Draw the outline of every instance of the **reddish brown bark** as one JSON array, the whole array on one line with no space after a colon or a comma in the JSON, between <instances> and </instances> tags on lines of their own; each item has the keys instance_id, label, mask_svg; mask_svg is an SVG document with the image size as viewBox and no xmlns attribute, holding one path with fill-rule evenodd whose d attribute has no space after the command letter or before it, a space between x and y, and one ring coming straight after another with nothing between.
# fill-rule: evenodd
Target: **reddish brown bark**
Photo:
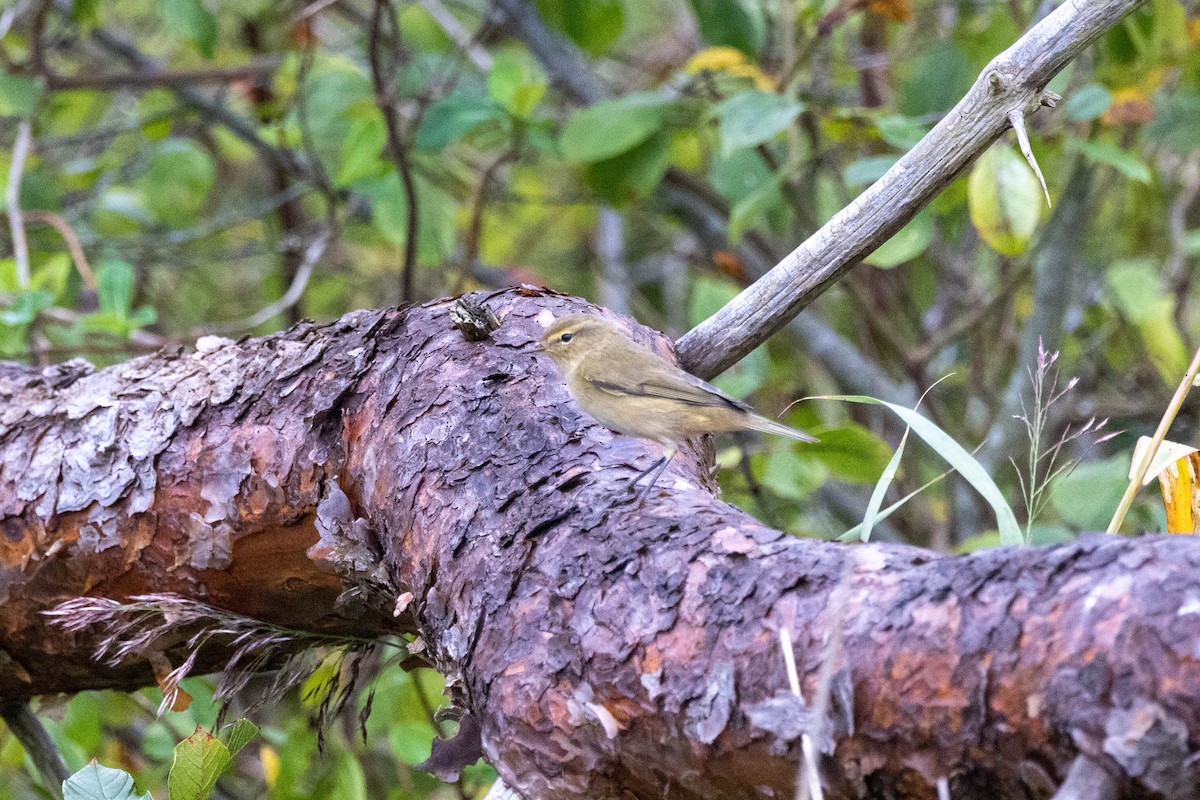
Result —
<instances>
[{"instance_id":1,"label":"reddish brown bark","mask_svg":"<svg viewBox=\"0 0 1200 800\"><path fill-rule=\"evenodd\" d=\"M414 595L401 624L413 625L482 728L483 748L509 784L527 797L769 797L792 791L805 712L787 690L777 629L791 630L806 697L813 698L831 627L841 630L823 763L831 797L932 797L935 778L948 775L955 799L1040 796L1082 751L1118 778L1126 796L1193 797L1200 737L1200 545L1191 537L1128 539L1095 537L1058 548L998 549L956 559L898 546L847 547L784 536L714 498L700 452L685 450L644 507L625 502L621 484L657 457L655 446L599 428L576 410L550 361L522 350L542 330L538 317L586 309L580 301L524 290L491 295L484 303L501 323L488 341L470 341L452 324L449 300L401 312L360 312L335 323L191 354L155 355L76 380L9 368L0 377L0 648L25 671L0 670L0 698L147 680L147 667L109 669L89 663L87 640L70 641L44 624L34 612L78 593L122 595L147 589L178 591L242 613L330 630L385 632L393 621L379 609L405 591ZM333 600L345 585L388 587L389 597L335 610ZM87 443L106 446L91 460L79 456Z\"/></svg>"}]
</instances>

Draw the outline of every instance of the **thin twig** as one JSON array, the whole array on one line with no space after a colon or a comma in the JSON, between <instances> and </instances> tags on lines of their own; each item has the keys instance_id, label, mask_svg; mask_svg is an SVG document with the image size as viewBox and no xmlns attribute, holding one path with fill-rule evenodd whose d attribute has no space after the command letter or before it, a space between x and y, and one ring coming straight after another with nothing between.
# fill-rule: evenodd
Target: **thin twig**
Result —
<instances>
[{"instance_id":1,"label":"thin twig","mask_svg":"<svg viewBox=\"0 0 1200 800\"><path fill-rule=\"evenodd\" d=\"M307 6L290 20L291 25L304 21L325 9L341 1L339 0L317 0Z\"/></svg>"},{"instance_id":2,"label":"thin twig","mask_svg":"<svg viewBox=\"0 0 1200 800\"><path fill-rule=\"evenodd\" d=\"M823 792L817 767L816 751L812 737L809 732L802 732L801 743L803 762L797 781L797 799L802 800L810 796L815 800L823 800ZM803 703L803 696L799 681L790 632L786 627L781 627L779 631L787 676L792 693Z\"/></svg>"},{"instance_id":3,"label":"thin twig","mask_svg":"<svg viewBox=\"0 0 1200 800\"><path fill-rule=\"evenodd\" d=\"M39 719L32 711L27 702L0 705L0 716L31 759L45 789L56 798L62 799L62 783L70 776L67 768L53 741Z\"/></svg>"},{"instance_id":4,"label":"thin twig","mask_svg":"<svg viewBox=\"0 0 1200 800\"><path fill-rule=\"evenodd\" d=\"M5 9L0 15L0 39L3 39L11 29L19 16L26 11L30 4L29 0L20 0Z\"/></svg>"},{"instance_id":5,"label":"thin twig","mask_svg":"<svg viewBox=\"0 0 1200 800\"><path fill-rule=\"evenodd\" d=\"M907 353L906 358L909 363L926 363L961 335L978 328L983 319L993 313L1003 310L1006 304L1022 285L1031 272L1027 267L1021 266L999 290L986 297L969 298L969 307L955 318L925 333L924 341L918 344Z\"/></svg>"},{"instance_id":6,"label":"thin twig","mask_svg":"<svg viewBox=\"0 0 1200 800\"><path fill-rule=\"evenodd\" d=\"M811 709L809 734L813 742L822 742L829 707L836 664L841 656L844 632L849 603L849 594L852 577L857 567L858 548L848 547L841 576L829 600L830 620L827 627L828 635L823 652ZM812 800L821 800L821 795L815 793Z\"/></svg>"},{"instance_id":7,"label":"thin twig","mask_svg":"<svg viewBox=\"0 0 1200 800\"><path fill-rule=\"evenodd\" d=\"M615 208L605 205L599 209L595 233L595 250L600 269L598 292L600 304L618 313L627 315L631 313L631 295L636 293L630 274L625 242L625 219Z\"/></svg>"},{"instance_id":8,"label":"thin twig","mask_svg":"<svg viewBox=\"0 0 1200 800\"><path fill-rule=\"evenodd\" d=\"M443 30L467 56L478 70L485 73L491 70L493 60L489 52L476 42L473 36L469 33L440 0L418 0L418 4L427 11L434 20Z\"/></svg>"},{"instance_id":9,"label":"thin twig","mask_svg":"<svg viewBox=\"0 0 1200 800\"><path fill-rule=\"evenodd\" d=\"M1178 387L1154 434L1149 447L1147 447L1106 531L1111 534L1118 532L1131 505L1168 430L1184 401L1200 368L1200 349L1197 349L1183 380Z\"/></svg>"},{"instance_id":10,"label":"thin twig","mask_svg":"<svg viewBox=\"0 0 1200 800\"><path fill-rule=\"evenodd\" d=\"M47 90L52 91L83 89L109 91L120 89L149 89L166 86L218 83L226 84L244 80L261 78L277 69L282 62L282 57L271 57L243 66L206 68L171 71L149 71L107 75L62 75L52 74L47 77Z\"/></svg>"},{"instance_id":11,"label":"thin twig","mask_svg":"<svg viewBox=\"0 0 1200 800\"><path fill-rule=\"evenodd\" d=\"M368 54L376 103L384 117L389 155L395 164L403 185L407 205L406 236L401 277L401 301L406 304L413 301L413 284L417 249L418 225L418 210L415 182L408 156L401 134L395 100L394 80L385 76L380 54L381 27L385 10L394 19L394 14L390 0L375 0L368 40Z\"/></svg>"},{"instance_id":12,"label":"thin twig","mask_svg":"<svg viewBox=\"0 0 1200 800\"><path fill-rule=\"evenodd\" d=\"M334 236L335 230L332 226L327 228L315 239L310 243L288 289L280 298L248 317L238 321L207 327L206 331L212 333L226 333L236 331L254 329L294 306L302 296L316 264L321 258Z\"/></svg>"},{"instance_id":13,"label":"thin twig","mask_svg":"<svg viewBox=\"0 0 1200 800\"><path fill-rule=\"evenodd\" d=\"M287 148L275 146L265 141L260 135L260 126L235 113L219 100L212 100L199 90L187 85L173 85L168 87L180 100L183 104L200 112L205 118L221 124L238 138L250 144L267 163L272 165L281 164L293 174L305 179L311 179L312 167ZM133 44L122 37L102 27L98 27L91 30L90 39L104 49L114 54L138 70L154 73L164 71L164 66L158 61L146 55ZM70 13L70 3L56 3L56 10L65 16Z\"/></svg>"},{"instance_id":14,"label":"thin twig","mask_svg":"<svg viewBox=\"0 0 1200 800\"><path fill-rule=\"evenodd\" d=\"M96 279L84 252L80 239L73 229L61 215L50 211L39 210L24 211L24 217L27 222L38 222L50 225L60 234L66 243L72 260L84 283L85 287L94 291L96 287Z\"/></svg>"},{"instance_id":15,"label":"thin twig","mask_svg":"<svg viewBox=\"0 0 1200 800\"><path fill-rule=\"evenodd\" d=\"M963 99L883 176L786 257L773 270L679 340L677 350L681 363L696 375L711 379L762 343L922 210L932 199L1012 124L1008 112L1015 108L1028 109L1054 99L1042 88L1070 61L1145 0L1093 0L1087 3L1064 3L993 60Z\"/></svg>"},{"instance_id":16,"label":"thin twig","mask_svg":"<svg viewBox=\"0 0 1200 800\"><path fill-rule=\"evenodd\" d=\"M53 0L42 0L38 4L34 13L31 26L31 50L28 62L28 69L34 76L44 76L46 72L44 34L47 14L50 9Z\"/></svg>"},{"instance_id":17,"label":"thin twig","mask_svg":"<svg viewBox=\"0 0 1200 800\"><path fill-rule=\"evenodd\" d=\"M416 669L409 672L414 686L414 691L430 725L439 737L443 735L439 724L437 710L427 696L423 679L421 677L421 670ZM461 800L469 800L469 795L466 790L461 774L455 782L456 790Z\"/></svg>"},{"instance_id":18,"label":"thin twig","mask_svg":"<svg viewBox=\"0 0 1200 800\"><path fill-rule=\"evenodd\" d=\"M28 288L31 278L28 247L20 203L20 191L25 162L32 143L32 121L24 118L19 124L17 136L12 151L5 197L12 240L17 282L19 287Z\"/></svg>"},{"instance_id":19,"label":"thin twig","mask_svg":"<svg viewBox=\"0 0 1200 800\"><path fill-rule=\"evenodd\" d=\"M1170 203L1167 218L1169 249L1164 265L1165 285L1174 295L1175 301L1174 317L1182 335L1189 344L1195 346L1188 335L1188 310L1192 277L1186 242L1189 213L1200 193L1200 165L1195 158L1189 158L1173 170L1180 176L1179 190Z\"/></svg>"},{"instance_id":20,"label":"thin twig","mask_svg":"<svg viewBox=\"0 0 1200 800\"><path fill-rule=\"evenodd\" d=\"M466 284L477 259L482 235L483 220L495 175L503 164L515 157L517 151L508 149L492 162L482 174L472 205L471 218L464 244L464 251L459 273L453 292L457 294L465 290Z\"/></svg>"}]
</instances>

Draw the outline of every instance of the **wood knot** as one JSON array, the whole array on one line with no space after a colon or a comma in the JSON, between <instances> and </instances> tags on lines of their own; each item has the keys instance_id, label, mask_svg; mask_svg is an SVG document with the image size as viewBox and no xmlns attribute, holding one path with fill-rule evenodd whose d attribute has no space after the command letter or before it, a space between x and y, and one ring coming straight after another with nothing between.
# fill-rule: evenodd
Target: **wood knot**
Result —
<instances>
[{"instance_id":1,"label":"wood knot","mask_svg":"<svg viewBox=\"0 0 1200 800\"><path fill-rule=\"evenodd\" d=\"M496 316L480 302L474 293L461 295L452 305L450 311L450 316L455 328L459 330L467 341L479 342L490 338L490 334L498 328L500 323Z\"/></svg>"}]
</instances>

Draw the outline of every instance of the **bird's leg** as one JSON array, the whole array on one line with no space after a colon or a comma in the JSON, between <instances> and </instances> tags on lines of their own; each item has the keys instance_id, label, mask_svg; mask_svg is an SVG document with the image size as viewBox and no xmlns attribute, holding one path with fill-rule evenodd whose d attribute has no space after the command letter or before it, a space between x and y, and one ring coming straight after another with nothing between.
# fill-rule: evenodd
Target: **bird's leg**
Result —
<instances>
[{"instance_id":1,"label":"bird's leg","mask_svg":"<svg viewBox=\"0 0 1200 800\"><path fill-rule=\"evenodd\" d=\"M638 505L644 501L673 458L678 449L672 446L665 449L662 457L654 462L650 467L637 475L630 483L628 488L631 492L641 480L649 474L654 473L637 499Z\"/></svg>"}]
</instances>

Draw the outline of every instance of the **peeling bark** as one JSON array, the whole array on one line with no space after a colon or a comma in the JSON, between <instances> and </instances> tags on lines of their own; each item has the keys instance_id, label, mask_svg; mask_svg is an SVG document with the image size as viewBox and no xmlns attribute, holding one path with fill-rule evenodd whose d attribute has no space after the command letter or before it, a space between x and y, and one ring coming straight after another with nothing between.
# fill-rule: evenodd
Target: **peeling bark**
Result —
<instances>
[{"instance_id":1,"label":"peeling bark","mask_svg":"<svg viewBox=\"0 0 1200 800\"><path fill-rule=\"evenodd\" d=\"M401 311L358 312L327 326L302 325L277 336L142 358L97 373L69 364L45 371L0 367L0 619L0 699L149 681L145 663L112 668L91 663L88 637L67 638L36 614L68 596L172 591L275 622L356 634L416 629L459 699L479 722L484 750L510 786L526 797L771 797L791 794L808 710L789 691L777 638L780 626L791 631L805 697L813 699L831 626L842 620L828 718L818 740L829 797L934 797L936 778L950 775L953 798L1036 798L1064 779L1078 755L1112 775L1123 797L1195 797L1200 736L1200 544L1193 537L1091 538L1056 548L997 549L957 558L899 546L848 547L784 536L716 498L704 451L685 447L645 506L628 503L622 484L658 457L657 446L597 427L574 406L550 360L522 351L550 316L588 309L581 301L527 289L476 297L501 325L486 340L470 341L453 326L450 300ZM667 341L638 328L642 340L669 354ZM395 597L412 596L400 618L391 618Z\"/></svg>"}]
</instances>

